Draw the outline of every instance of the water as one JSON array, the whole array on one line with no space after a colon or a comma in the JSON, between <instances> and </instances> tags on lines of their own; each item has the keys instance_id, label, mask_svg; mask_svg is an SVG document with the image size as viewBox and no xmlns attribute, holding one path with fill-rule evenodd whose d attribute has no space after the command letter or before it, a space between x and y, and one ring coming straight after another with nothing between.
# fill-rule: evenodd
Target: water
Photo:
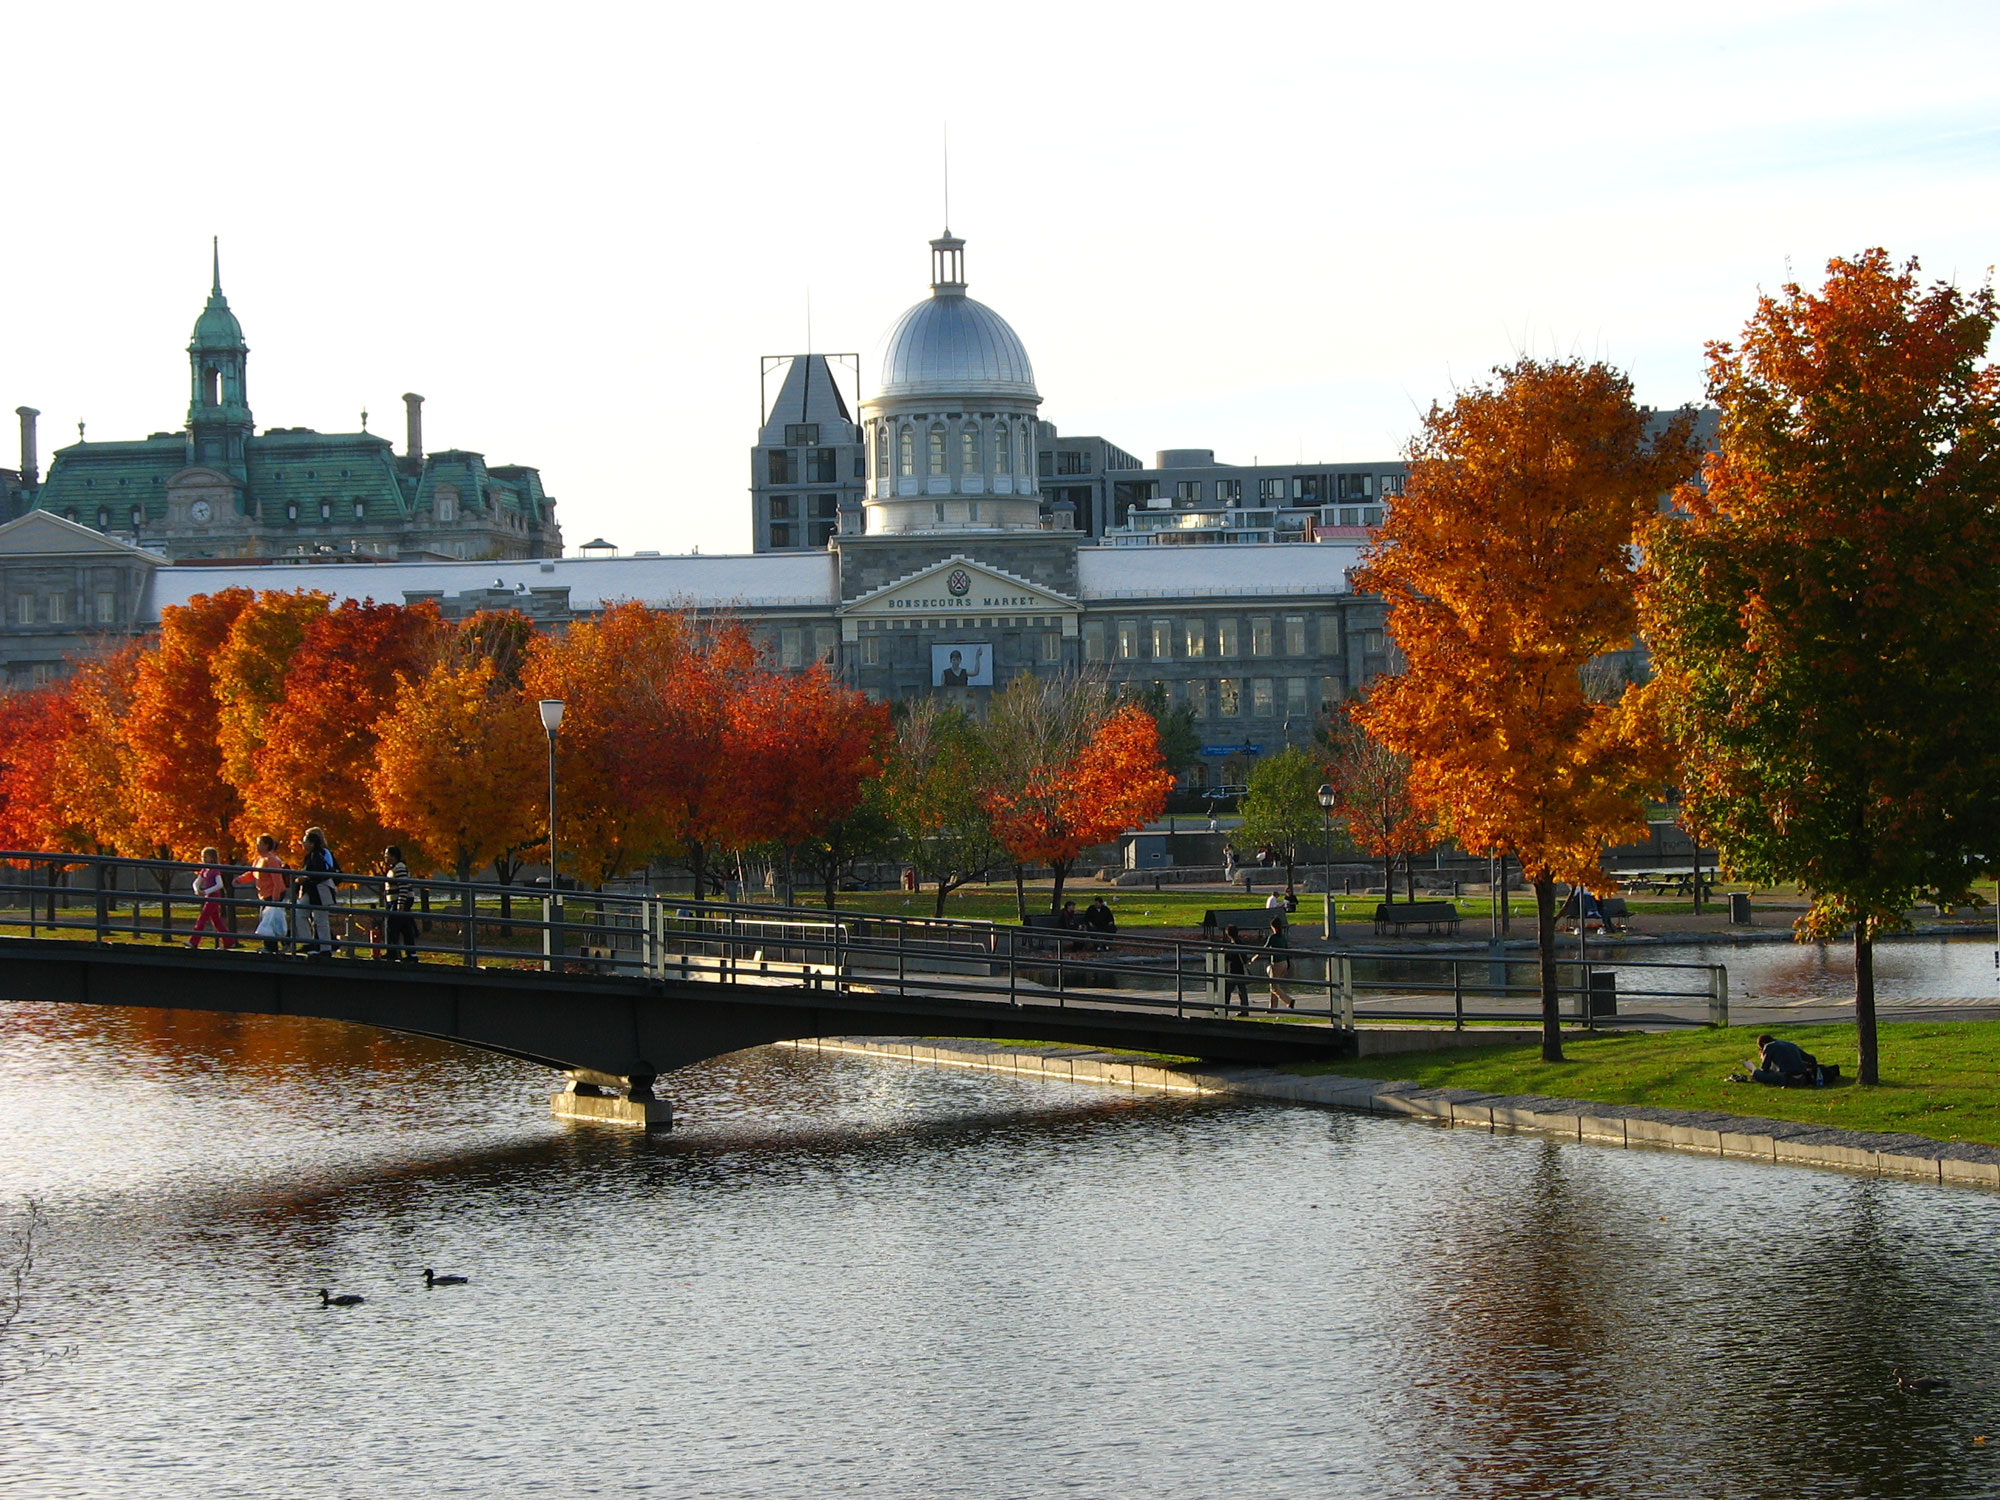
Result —
<instances>
[{"instance_id":1,"label":"water","mask_svg":"<svg viewBox=\"0 0 2000 1500\"><path fill-rule=\"evenodd\" d=\"M1727 965L1732 998L1783 1001L1819 999L1850 1003L1854 993L1853 944L1809 944L1760 942L1747 944L1706 943L1662 944L1632 956L1667 962L1718 963ZM1939 938L1896 938L1878 942L1874 948L1876 994L1883 1001L1948 998L2000 999L2000 977L1996 976L1994 935L1991 931L1975 937Z\"/></svg>"},{"instance_id":2,"label":"water","mask_svg":"<svg viewBox=\"0 0 2000 1500\"><path fill-rule=\"evenodd\" d=\"M2000 1494L1999 1197L1834 1174L1551 1142L1242 1102L1164 1100L1000 1075L760 1050L672 1077L685 1127L666 1138L564 1127L543 1116L549 1076L525 1064L325 1023L20 1005L0 1010L0 1161L9 1202L34 1192L49 1214L25 1314L0 1343L0 1496L69 1497L680 1496L1097 1497L1956 1497ZM1942 1399L1898 1396L1895 1364L1957 1382ZM423 1266L472 1276L468 1287L424 1292ZM359 1309L321 1311L319 1286L366 1295Z\"/></svg>"}]
</instances>

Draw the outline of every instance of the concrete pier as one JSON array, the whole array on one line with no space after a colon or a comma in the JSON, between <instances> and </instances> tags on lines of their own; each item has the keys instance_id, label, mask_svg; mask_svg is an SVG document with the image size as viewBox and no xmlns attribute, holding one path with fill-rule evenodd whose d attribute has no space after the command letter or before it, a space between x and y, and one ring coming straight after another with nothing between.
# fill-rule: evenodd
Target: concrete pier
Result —
<instances>
[{"instance_id":1,"label":"concrete pier","mask_svg":"<svg viewBox=\"0 0 2000 1500\"><path fill-rule=\"evenodd\" d=\"M580 1069L571 1071L568 1086L551 1096L551 1113L558 1118L653 1130L670 1130L674 1121L671 1103L653 1096L654 1075L646 1074L625 1078Z\"/></svg>"}]
</instances>

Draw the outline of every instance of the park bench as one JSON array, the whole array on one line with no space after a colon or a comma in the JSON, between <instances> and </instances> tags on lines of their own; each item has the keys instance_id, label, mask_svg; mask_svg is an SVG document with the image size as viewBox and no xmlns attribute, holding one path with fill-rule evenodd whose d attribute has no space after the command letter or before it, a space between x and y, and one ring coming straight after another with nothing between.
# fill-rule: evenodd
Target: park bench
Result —
<instances>
[{"instance_id":1,"label":"park bench","mask_svg":"<svg viewBox=\"0 0 2000 1500\"><path fill-rule=\"evenodd\" d=\"M1396 905L1384 903L1377 906L1374 916L1374 930L1377 935L1404 930L1422 924L1431 932L1436 932L1441 925L1454 934L1459 930L1461 916L1451 901L1421 901Z\"/></svg>"}]
</instances>

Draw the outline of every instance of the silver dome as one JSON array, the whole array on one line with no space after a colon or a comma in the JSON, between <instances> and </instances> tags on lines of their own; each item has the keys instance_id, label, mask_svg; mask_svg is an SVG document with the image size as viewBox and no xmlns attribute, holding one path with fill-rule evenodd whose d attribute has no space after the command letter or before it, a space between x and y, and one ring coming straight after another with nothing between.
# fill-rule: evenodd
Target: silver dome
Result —
<instances>
[{"instance_id":1,"label":"silver dome","mask_svg":"<svg viewBox=\"0 0 2000 1500\"><path fill-rule=\"evenodd\" d=\"M1003 318L987 306L952 290L942 290L907 310L883 339L877 398L992 395L1039 401L1030 362L1022 342Z\"/></svg>"}]
</instances>

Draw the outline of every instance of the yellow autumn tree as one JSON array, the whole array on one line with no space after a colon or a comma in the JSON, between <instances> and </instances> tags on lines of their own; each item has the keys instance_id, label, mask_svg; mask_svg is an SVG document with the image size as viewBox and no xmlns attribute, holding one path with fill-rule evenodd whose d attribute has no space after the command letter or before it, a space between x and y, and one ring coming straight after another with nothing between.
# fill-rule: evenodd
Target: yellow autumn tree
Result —
<instances>
[{"instance_id":1,"label":"yellow autumn tree","mask_svg":"<svg viewBox=\"0 0 2000 1500\"><path fill-rule=\"evenodd\" d=\"M449 867L460 882L469 880L503 851L521 846L540 832L544 818L544 734L534 704L506 684L491 658L480 656L468 662L446 658L419 677L401 679L392 711L380 723L375 755L374 802L384 826L406 831L413 846L404 851L414 864Z\"/></svg>"},{"instance_id":2,"label":"yellow autumn tree","mask_svg":"<svg viewBox=\"0 0 2000 1500\"><path fill-rule=\"evenodd\" d=\"M1562 1060L1554 944L1557 881L1604 887L1601 847L1644 830L1646 795L1667 773L1663 750L1633 692L1607 702L1588 691L1584 670L1594 657L1631 646L1637 626L1631 543L1664 494L1691 475L1698 459L1690 414L1682 413L1649 438L1649 414L1634 403L1628 378L1601 363L1521 361L1431 412L1410 448L1407 487L1371 547L1356 586L1381 592L1390 604L1389 629L1406 663L1399 675L1377 679L1355 717L1383 745L1410 758L1410 795L1470 851L1514 855L1537 894L1544 1060Z\"/></svg>"}]
</instances>

